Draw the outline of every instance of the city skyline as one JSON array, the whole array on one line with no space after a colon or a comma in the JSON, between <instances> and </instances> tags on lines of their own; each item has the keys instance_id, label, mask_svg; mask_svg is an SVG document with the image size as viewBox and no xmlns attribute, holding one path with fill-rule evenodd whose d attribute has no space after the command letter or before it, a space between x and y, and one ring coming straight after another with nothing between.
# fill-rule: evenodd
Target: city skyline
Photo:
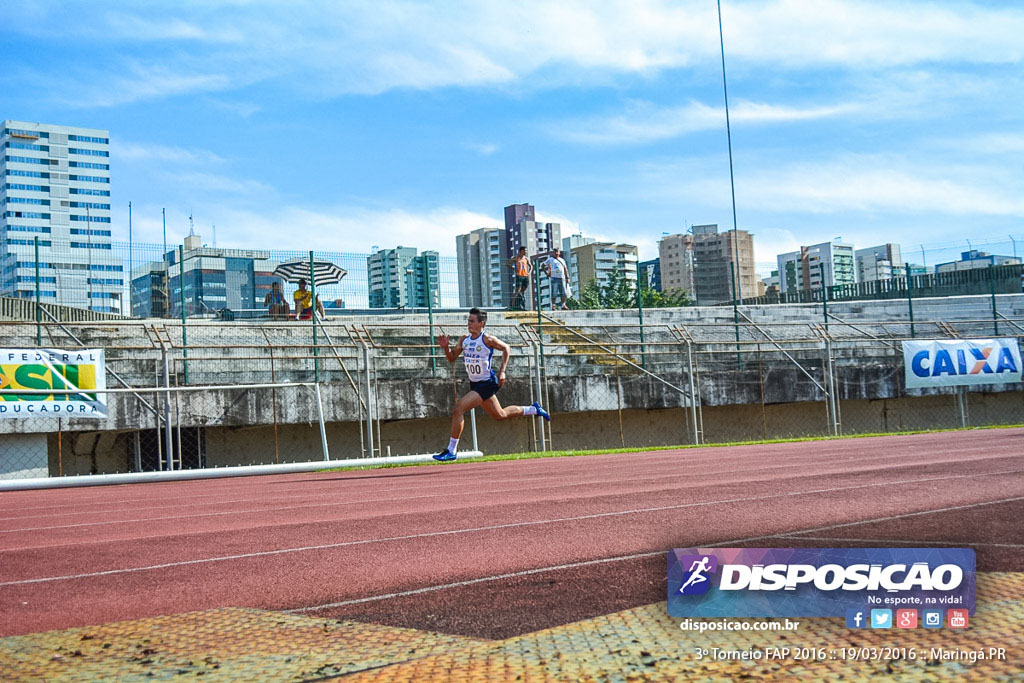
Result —
<instances>
[{"instance_id":1,"label":"city skyline","mask_svg":"<svg viewBox=\"0 0 1024 683\"><path fill-rule=\"evenodd\" d=\"M430 6L388 1L383 7L258 4L120 7L44 1L14 3L3 58L4 118L110 130L113 240L128 240L128 201L132 202L135 241L161 242L161 208L167 207L168 242L180 244L194 215L196 229L217 246L356 252L406 245L453 255L456 235L503 225L501 207L521 201L538 206L537 219L605 241L636 244L643 259L655 257L661 233L681 233L696 222L732 230L717 19L711 3L561 4ZM907 261L917 262L916 245L965 244L970 235L1021 236L1024 202L1019 193L1024 171L1013 161L1024 147L1020 117L1023 10L990 2L881 3L828 0L809 13L788 2L724 2L722 8L736 172L737 227L755 235L755 257L761 272L781 253L840 237L857 246L899 242Z\"/></svg>"}]
</instances>

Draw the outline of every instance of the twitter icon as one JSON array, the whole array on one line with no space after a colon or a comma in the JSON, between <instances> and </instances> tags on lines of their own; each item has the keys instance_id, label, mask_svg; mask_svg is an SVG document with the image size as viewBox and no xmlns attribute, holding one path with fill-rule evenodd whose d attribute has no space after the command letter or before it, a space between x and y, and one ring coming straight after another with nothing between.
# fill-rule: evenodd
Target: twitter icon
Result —
<instances>
[{"instance_id":1,"label":"twitter icon","mask_svg":"<svg viewBox=\"0 0 1024 683\"><path fill-rule=\"evenodd\" d=\"M871 609L871 627L877 629L887 629L892 628L892 611L889 609Z\"/></svg>"}]
</instances>

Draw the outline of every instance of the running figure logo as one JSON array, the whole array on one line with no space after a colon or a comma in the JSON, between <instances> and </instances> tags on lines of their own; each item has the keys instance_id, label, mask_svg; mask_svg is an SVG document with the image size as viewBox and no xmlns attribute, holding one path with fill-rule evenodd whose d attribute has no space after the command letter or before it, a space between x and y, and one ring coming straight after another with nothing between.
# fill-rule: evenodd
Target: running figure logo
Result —
<instances>
[{"instance_id":1,"label":"running figure logo","mask_svg":"<svg viewBox=\"0 0 1024 683\"><path fill-rule=\"evenodd\" d=\"M718 560L716 556L708 555L693 555L680 558L680 566L688 568L678 592L683 595L696 595L705 593L710 587L711 583L707 575L717 571Z\"/></svg>"}]
</instances>

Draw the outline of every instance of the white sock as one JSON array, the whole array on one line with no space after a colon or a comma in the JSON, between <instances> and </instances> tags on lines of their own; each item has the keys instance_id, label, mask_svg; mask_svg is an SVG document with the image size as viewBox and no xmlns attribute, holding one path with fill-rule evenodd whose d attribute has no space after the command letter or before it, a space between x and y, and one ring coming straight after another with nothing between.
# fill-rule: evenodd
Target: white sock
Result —
<instances>
[{"instance_id":1,"label":"white sock","mask_svg":"<svg viewBox=\"0 0 1024 683\"><path fill-rule=\"evenodd\" d=\"M526 406L522 407L523 415L528 416L533 416L538 414L536 406L530 405L532 406Z\"/></svg>"},{"instance_id":2,"label":"white sock","mask_svg":"<svg viewBox=\"0 0 1024 683\"><path fill-rule=\"evenodd\" d=\"M457 453L457 448L459 440L460 439L452 438L451 437L448 448L448 451L454 454Z\"/></svg>"}]
</instances>

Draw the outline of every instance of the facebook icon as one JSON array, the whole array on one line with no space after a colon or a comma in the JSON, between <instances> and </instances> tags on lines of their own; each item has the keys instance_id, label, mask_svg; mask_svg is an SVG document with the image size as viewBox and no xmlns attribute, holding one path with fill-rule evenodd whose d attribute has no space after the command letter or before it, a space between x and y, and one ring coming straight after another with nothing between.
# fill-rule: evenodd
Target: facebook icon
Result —
<instances>
[{"instance_id":1,"label":"facebook icon","mask_svg":"<svg viewBox=\"0 0 1024 683\"><path fill-rule=\"evenodd\" d=\"M867 622L866 611L863 609L848 609L846 613L846 626L849 628L867 628Z\"/></svg>"}]
</instances>

